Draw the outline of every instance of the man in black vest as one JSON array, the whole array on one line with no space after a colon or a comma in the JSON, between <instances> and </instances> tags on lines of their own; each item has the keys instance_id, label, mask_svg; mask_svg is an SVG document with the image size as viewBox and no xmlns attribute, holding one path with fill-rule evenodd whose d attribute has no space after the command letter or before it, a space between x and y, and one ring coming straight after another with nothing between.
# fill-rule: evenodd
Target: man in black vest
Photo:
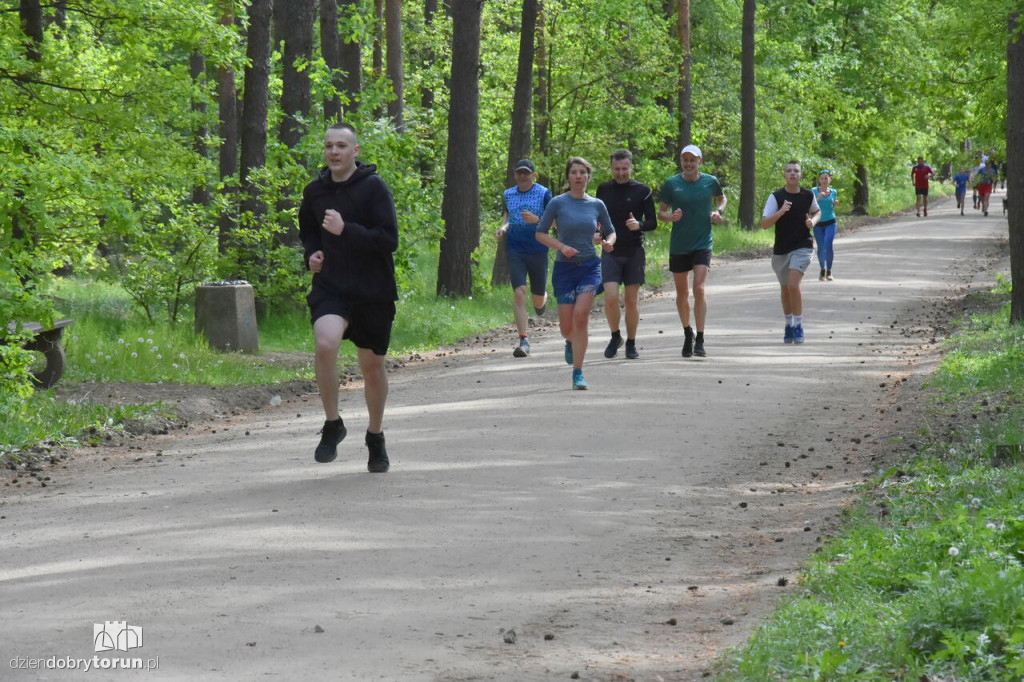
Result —
<instances>
[{"instance_id":1,"label":"man in black vest","mask_svg":"<svg viewBox=\"0 0 1024 682\"><path fill-rule=\"evenodd\" d=\"M770 195L764 207L761 223L762 230L775 226L775 238L773 250L772 265L781 287L781 302L786 321L784 343L804 343L804 332L802 326L802 297L800 286L804 273L809 265L813 254L812 230L820 217L820 210L813 192L800 186L802 175L801 163L794 160L786 164L784 175L786 183L784 187Z\"/></svg>"}]
</instances>

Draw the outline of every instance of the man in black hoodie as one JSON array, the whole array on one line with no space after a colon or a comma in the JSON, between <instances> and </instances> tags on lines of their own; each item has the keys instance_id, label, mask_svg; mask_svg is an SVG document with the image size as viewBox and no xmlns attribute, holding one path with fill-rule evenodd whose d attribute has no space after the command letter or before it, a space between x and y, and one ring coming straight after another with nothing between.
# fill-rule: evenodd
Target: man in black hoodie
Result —
<instances>
[{"instance_id":1,"label":"man in black hoodie","mask_svg":"<svg viewBox=\"0 0 1024 682\"><path fill-rule=\"evenodd\" d=\"M347 433L338 409L339 389L337 361L341 341L347 337L357 348L369 420L365 440L369 452L368 471L383 473L390 468L381 425L388 392L385 358L388 349L397 296L393 256L398 244L398 228L393 198L387 185L376 173L376 166L357 161L360 149L354 127L341 123L330 126L324 136L324 155L327 166L321 169L316 179L305 187L299 213L300 236L307 265L313 274L311 291L306 299L311 311L315 343L315 373L326 419L315 455L316 462L332 462L337 456L337 446Z\"/></svg>"}]
</instances>

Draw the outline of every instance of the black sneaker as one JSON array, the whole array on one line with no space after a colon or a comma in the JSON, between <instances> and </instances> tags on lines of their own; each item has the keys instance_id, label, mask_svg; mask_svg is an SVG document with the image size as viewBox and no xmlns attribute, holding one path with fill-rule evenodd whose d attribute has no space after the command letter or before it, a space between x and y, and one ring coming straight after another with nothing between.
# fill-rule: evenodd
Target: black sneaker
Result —
<instances>
[{"instance_id":1,"label":"black sneaker","mask_svg":"<svg viewBox=\"0 0 1024 682\"><path fill-rule=\"evenodd\" d=\"M637 351L635 343L627 340L625 350L625 357L628 359L635 359L639 358L639 354Z\"/></svg>"},{"instance_id":2,"label":"black sneaker","mask_svg":"<svg viewBox=\"0 0 1024 682\"><path fill-rule=\"evenodd\" d=\"M383 473L389 471L389 461L385 446L384 433L374 434L367 432L365 438L365 442L369 450L369 454L367 466L368 471L372 473Z\"/></svg>"},{"instance_id":3,"label":"black sneaker","mask_svg":"<svg viewBox=\"0 0 1024 682\"><path fill-rule=\"evenodd\" d=\"M333 421L326 421L321 431L322 436L320 442L315 450L315 461L321 463L328 463L334 461L337 456L337 445L344 439L347 434L347 430L341 417Z\"/></svg>"},{"instance_id":4,"label":"black sneaker","mask_svg":"<svg viewBox=\"0 0 1024 682\"><path fill-rule=\"evenodd\" d=\"M623 338L620 336L613 336L609 342L604 352L604 356L609 359L614 357L617 353L618 349L622 346L624 342Z\"/></svg>"},{"instance_id":5,"label":"black sneaker","mask_svg":"<svg viewBox=\"0 0 1024 682\"><path fill-rule=\"evenodd\" d=\"M694 334L691 327L684 327L684 344L682 350L682 357L693 357L693 348Z\"/></svg>"},{"instance_id":6,"label":"black sneaker","mask_svg":"<svg viewBox=\"0 0 1024 682\"><path fill-rule=\"evenodd\" d=\"M693 350L693 354L699 357L706 357L706 352L704 346L704 341L703 336L700 336L695 339Z\"/></svg>"}]
</instances>

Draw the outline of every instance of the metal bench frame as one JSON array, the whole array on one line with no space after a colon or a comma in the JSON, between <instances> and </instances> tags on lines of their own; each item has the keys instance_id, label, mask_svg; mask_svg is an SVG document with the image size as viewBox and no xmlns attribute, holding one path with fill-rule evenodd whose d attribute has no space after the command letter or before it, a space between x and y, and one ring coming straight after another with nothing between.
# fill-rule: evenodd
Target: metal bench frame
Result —
<instances>
[{"instance_id":1,"label":"metal bench frame","mask_svg":"<svg viewBox=\"0 0 1024 682\"><path fill-rule=\"evenodd\" d=\"M20 324L20 328L36 334L34 339L25 344L24 349L42 353L46 360L46 366L42 369L33 373L33 380L37 387L46 389L56 385L64 373L66 358L62 343L64 328L74 323L72 319L55 320L52 327L44 329L42 325L36 322L26 322ZM11 323L9 327L14 328L17 323Z\"/></svg>"}]
</instances>

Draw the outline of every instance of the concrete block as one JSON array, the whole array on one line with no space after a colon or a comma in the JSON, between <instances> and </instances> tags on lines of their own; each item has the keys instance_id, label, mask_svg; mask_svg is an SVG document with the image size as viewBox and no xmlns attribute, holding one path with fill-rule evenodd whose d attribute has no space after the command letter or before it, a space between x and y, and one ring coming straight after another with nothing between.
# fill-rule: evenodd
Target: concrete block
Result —
<instances>
[{"instance_id":1,"label":"concrete block","mask_svg":"<svg viewBox=\"0 0 1024 682\"><path fill-rule=\"evenodd\" d=\"M258 351L258 332L253 287L245 281L207 282L196 288L195 321L195 332L204 334L212 347L219 350L253 352Z\"/></svg>"}]
</instances>

